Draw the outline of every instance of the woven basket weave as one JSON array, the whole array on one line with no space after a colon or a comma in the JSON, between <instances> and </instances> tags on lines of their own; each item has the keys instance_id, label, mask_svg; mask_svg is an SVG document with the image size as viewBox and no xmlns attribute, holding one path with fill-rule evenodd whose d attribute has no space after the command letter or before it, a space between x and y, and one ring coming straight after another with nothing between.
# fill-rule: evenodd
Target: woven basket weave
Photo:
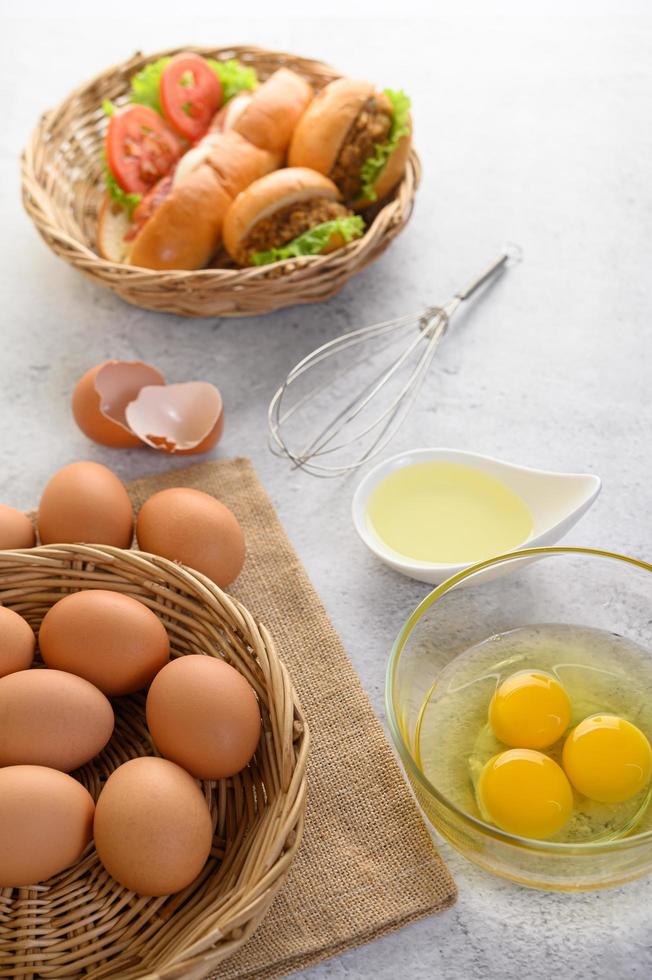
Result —
<instances>
[{"instance_id":1,"label":"woven basket weave","mask_svg":"<svg viewBox=\"0 0 652 980\"><path fill-rule=\"evenodd\" d=\"M194 272L145 270L106 261L95 252L98 208L104 194L101 157L106 121L101 105L103 99L124 103L132 75L149 62L180 50L190 50L222 60L234 57L255 68L261 81L282 65L297 71L319 89L340 75L320 62L252 47L220 49L197 47L169 50L146 56L139 53L125 63L109 69L75 91L56 109L44 114L21 158L23 203L41 236L53 251L81 271L136 306L190 316L230 316L262 314L292 304L317 302L333 296L350 277L378 258L409 220L420 175L420 164L413 150L403 179L388 202L366 214L368 228L365 236L331 255L294 259L277 268L211 269Z\"/></svg>"},{"instance_id":2,"label":"woven basket weave","mask_svg":"<svg viewBox=\"0 0 652 980\"><path fill-rule=\"evenodd\" d=\"M36 630L48 608L64 594L81 589L96 588L118 590L143 602L161 618L169 632L173 656L201 653L224 658L252 683L260 700L263 723L262 741L250 766L232 779L202 783L216 828L210 859L198 879L182 893L165 898L141 898L121 887L104 871L91 844L77 864L38 886L0 890L0 977L21 978L107 978L161 980L203 977L247 940L258 925L287 874L302 835L306 789L305 770L309 734L294 691L268 632L239 604L204 577L171 562L138 552L98 546L56 545L15 552L0 552L0 603L20 612ZM74 773L96 799L108 775L123 762L136 756L155 754L145 723L143 693L113 700L117 728L103 753Z\"/></svg>"}]
</instances>

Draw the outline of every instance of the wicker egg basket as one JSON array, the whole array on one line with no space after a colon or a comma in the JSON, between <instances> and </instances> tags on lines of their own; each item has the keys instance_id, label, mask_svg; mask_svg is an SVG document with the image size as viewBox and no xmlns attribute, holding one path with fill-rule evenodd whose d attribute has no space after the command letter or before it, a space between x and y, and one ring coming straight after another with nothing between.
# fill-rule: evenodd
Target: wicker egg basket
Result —
<instances>
[{"instance_id":1,"label":"wicker egg basket","mask_svg":"<svg viewBox=\"0 0 652 980\"><path fill-rule=\"evenodd\" d=\"M267 631L238 603L205 578L163 558L103 546L57 545L0 554L0 603L20 612L36 630L49 607L63 595L82 589L113 589L142 601L160 617L169 632L173 657L199 653L224 658L253 684L261 705L264 732L251 766L231 779L202 783L215 826L212 854L200 876L184 892L165 898L140 897L117 884L102 867L91 843L77 864L33 888L0 889L0 976L29 980L33 978L160 980L203 978L247 940L262 919L287 874L302 835L306 792L305 772L309 735L295 692ZM103 753L75 773L96 800L108 775L123 762L140 755L156 754L146 728L143 693L113 700L117 728Z\"/></svg>"},{"instance_id":2,"label":"wicker egg basket","mask_svg":"<svg viewBox=\"0 0 652 980\"><path fill-rule=\"evenodd\" d=\"M261 314L293 304L318 302L335 295L349 278L380 256L409 220L420 175L420 164L413 150L403 179L389 200L365 214L368 226L365 236L331 255L299 258L270 268L212 269L197 271L153 271L107 261L96 253L96 232L98 211L104 192L102 173L102 149L107 120L100 105L105 98L119 104L125 101L131 77L147 63L184 49L222 60L233 58L255 68L261 81L284 65L303 75L317 90L340 75L331 68L317 61L251 47L169 49L146 57L139 53L128 61L107 70L71 94L57 109L44 114L21 158L23 203L45 243L57 254L95 281L109 288L130 303L144 308L190 316L236 316Z\"/></svg>"}]
</instances>

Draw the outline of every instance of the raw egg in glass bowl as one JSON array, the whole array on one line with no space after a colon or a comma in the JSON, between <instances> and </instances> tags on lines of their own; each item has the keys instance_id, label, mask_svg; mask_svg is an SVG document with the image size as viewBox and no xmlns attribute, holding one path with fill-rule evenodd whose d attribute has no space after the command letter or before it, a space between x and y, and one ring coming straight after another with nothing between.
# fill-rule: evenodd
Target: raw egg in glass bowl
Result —
<instances>
[{"instance_id":1,"label":"raw egg in glass bowl","mask_svg":"<svg viewBox=\"0 0 652 980\"><path fill-rule=\"evenodd\" d=\"M534 548L489 559L459 573L432 591L409 617L395 641L388 665L386 691L388 723L407 775L426 816L438 832L467 857L490 872L528 886L552 890L587 890L619 884L652 872L652 564L601 550L573 548Z\"/></svg>"}]
</instances>

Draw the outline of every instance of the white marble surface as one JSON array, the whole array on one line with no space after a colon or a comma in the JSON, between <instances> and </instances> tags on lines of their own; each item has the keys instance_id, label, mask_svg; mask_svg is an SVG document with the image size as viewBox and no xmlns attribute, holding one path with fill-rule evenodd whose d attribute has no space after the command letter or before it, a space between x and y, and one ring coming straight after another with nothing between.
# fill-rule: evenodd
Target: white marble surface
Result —
<instances>
[{"instance_id":1,"label":"white marble surface","mask_svg":"<svg viewBox=\"0 0 652 980\"><path fill-rule=\"evenodd\" d=\"M104 461L125 478L185 463L142 452L113 453L88 443L72 424L67 402L74 382L87 367L111 356L149 359L175 381L204 377L221 386L227 407L227 428L216 456L251 455L381 717L386 654L399 625L427 589L378 565L353 535L349 512L353 481L319 481L292 473L266 450L265 413L270 394L298 356L344 329L442 299L508 238L521 243L527 258L446 341L416 410L391 449L431 444L471 449L540 467L594 471L604 478L603 494L568 540L648 557L652 554L651 398L652 350L650 251L652 228L652 18L631 2L556 3L504 4L442 2L429 20L409 1L385 15L383 3L357 5L358 17L339 15L354 5L328 3L329 16L277 1L273 18L256 2L238 7L188 1L168 20L151 4L30 3L28 19L5 18L1 26L4 123L0 132L1 197L0 500L29 507L54 469L79 457ZM57 260L40 241L18 203L18 153L40 112L108 63L185 40L203 43L255 43L322 57L350 72L403 87L413 95L416 133L426 172L413 223L393 248L330 303L251 320L193 321L131 309ZM305 972L305 978L383 977L504 978L642 978L652 974L652 879L598 894L563 896L528 891L488 877L440 845L460 888L456 908Z\"/></svg>"}]
</instances>

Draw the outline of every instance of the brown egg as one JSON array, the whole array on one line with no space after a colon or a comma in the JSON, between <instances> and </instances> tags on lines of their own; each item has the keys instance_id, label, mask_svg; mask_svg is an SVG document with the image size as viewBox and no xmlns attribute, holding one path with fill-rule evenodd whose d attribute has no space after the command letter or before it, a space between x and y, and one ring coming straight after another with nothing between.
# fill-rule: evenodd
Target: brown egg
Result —
<instances>
[{"instance_id":1,"label":"brown egg","mask_svg":"<svg viewBox=\"0 0 652 980\"><path fill-rule=\"evenodd\" d=\"M34 547L36 541L34 529L32 523L26 515L20 511L0 503L0 550L8 550Z\"/></svg>"},{"instance_id":2,"label":"brown egg","mask_svg":"<svg viewBox=\"0 0 652 980\"><path fill-rule=\"evenodd\" d=\"M0 678L17 671L23 671L30 667L34 658L36 640L33 630L21 616L9 608L0 606Z\"/></svg>"},{"instance_id":3,"label":"brown egg","mask_svg":"<svg viewBox=\"0 0 652 980\"><path fill-rule=\"evenodd\" d=\"M260 709L254 691L246 679L227 663L212 656L186 655L170 662L155 678L149 690L146 706L147 723L154 742L161 754L182 766L195 776L202 779L219 779L238 773L250 760L260 739L261 725Z\"/></svg>"},{"instance_id":4,"label":"brown egg","mask_svg":"<svg viewBox=\"0 0 652 980\"><path fill-rule=\"evenodd\" d=\"M0 769L0 889L38 884L68 867L78 860L91 839L94 809L92 797L82 785L71 777L59 771L41 766L19 765Z\"/></svg>"},{"instance_id":5,"label":"brown egg","mask_svg":"<svg viewBox=\"0 0 652 980\"><path fill-rule=\"evenodd\" d=\"M125 448L142 446L141 440L128 427L125 417L125 410L129 402L136 398L141 388L147 385L165 384L164 376L155 368L141 362L128 362L113 360L95 366L85 373L74 389L72 400L72 409L75 420L82 432L95 442L114 448Z\"/></svg>"},{"instance_id":6,"label":"brown egg","mask_svg":"<svg viewBox=\"0 0 652 980\"><path fill-rule=\"evenodd\" d=\"M241 526L231 511L212 496L197 490L186 488L170 488L159 492L150 497L141 508L137 521L137 538L140 549L169 559L176 560L206 575L222 588L232 583L241 571L245 557L245 542Z\"/></svg>"},{"instance_id":7,"label":"brown egg","mask_svg":"<svg viewBox=\"0 0 652 980\"><path fill-rule=\"evenodd\" d=\"M39 506L37 522L40 539L43 544L70 543L104 544L122 548L130 548L133 534L133 512L130 500L122 483L106 466L93 462L77 462L65 466L54 475L44 489Z\"/></svg>"},{"instance_id":8,"label":"brown egg","mask_svg":"<svg viewBox=\"0 0 652 980\"><path fill-rule=\"evenodd\" d=\"M34 669L16 673L0 678L0 766L23 765L46 766L66 772L73 770L89 761L102 750L111 737L114 726L114 713L108 699L95 687L87 681L73 674L57 670Z\"/></svg>"},{"instance_id":9,"label":"brown egg","mask_svg":"<svg viewBox=\"0 0 652 980\"><path fill-rule=\"evenodd\" d=\"M140 757L129 761L117 768L108 779L97 803L94 825L95 846L100 860L110 875L126 888L141 895L154 896L168 895L180 891L192 882L202 870L210 853L213 833L211 815L199 785L187 772L169 761L153 757Z\"/></svg>"},{"instance_id":10,"label":"brown egg","mask_svg":"<svg viewBox=\"0 0 652 980\"><path fill-rule=\"evenodd\" d=\"M71 594L58 601L46 613L39 630L39 648L44 661L49 667L79 675L108 695L121 695L134 692L147 686L158 671L168 662L170 649L167 631L156 615L144 604L124 594L105 590L89 590Z\"/></svg>"}]
</instances>

